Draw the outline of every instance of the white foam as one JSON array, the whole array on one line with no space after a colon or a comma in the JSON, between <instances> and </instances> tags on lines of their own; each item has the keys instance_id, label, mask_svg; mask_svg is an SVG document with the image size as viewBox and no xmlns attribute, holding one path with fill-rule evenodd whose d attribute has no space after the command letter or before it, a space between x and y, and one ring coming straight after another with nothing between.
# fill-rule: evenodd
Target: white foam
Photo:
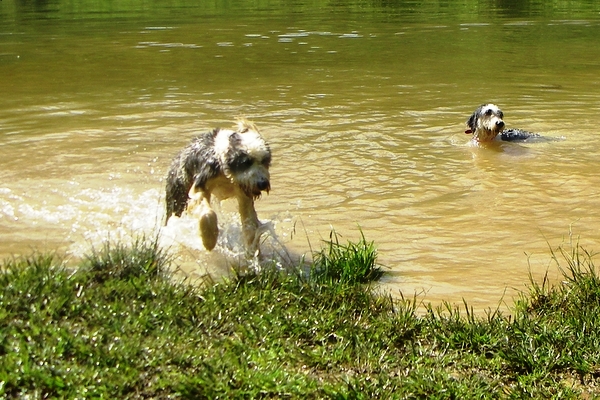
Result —
<instances>
[{"instance_id":1,"label":"white foam","mask_svg":"<svg viewBox=\"0 0 600 400\"><path fill-rule=\"evenodd\" d=\"M218 216L219 226L219 235L216 247L210 252L204 249L200 235L197 216L185 213L180 217L174 216L170 218L167 225L161 229L159 239L160 245L166 248L183 262L188 262L186 270L190 270L189 262L192 255L199 268L206 268L209 272L214 271L225 270L231 267L259 271L266 264L280 268L286 268L292 266L298 262L299 257L292 256L276 232L276 221L264 221L260 229L263 233L261 238L260 255L249 256L243 244L243 238L241 224L238 213L225 211L216 203L213 207ZM215 265L207 265L211 262Z\"/></svg>"}]
</instances>

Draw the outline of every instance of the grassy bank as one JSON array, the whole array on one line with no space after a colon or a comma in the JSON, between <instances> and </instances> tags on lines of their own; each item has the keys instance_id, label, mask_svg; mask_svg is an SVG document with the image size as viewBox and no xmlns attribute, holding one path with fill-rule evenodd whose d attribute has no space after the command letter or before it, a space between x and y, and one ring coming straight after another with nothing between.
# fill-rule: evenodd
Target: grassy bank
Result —
<instances>
[{"instance_id":1,"label":"grassy bank","mask_svg":"<svg viewBox=\"0 0 600 400\"><path fill-rule=\"evenodd\" d=\"M600 282L590 254L579 248L570 253L554 254L564 272L564 284L551 288L547 283L531 284L531 291L518 300L510 317L497 312L481 317L447 306L417 316L415 300L396 301L373 290L369 282L380 274L375 263L376 248L363 238L357 243L340 244L335 236L315 256L311 274L266 269L259 274L237 276L224 282L194 285L173 282L168 273L169 258L153 241L139 240L131 246L111 245L92 253L76 272L67 270L52 256L37 256L5 263L0 279L0 397L47 398L366 398L592 398L600 394Z\"/></svg>"}]
</instances>

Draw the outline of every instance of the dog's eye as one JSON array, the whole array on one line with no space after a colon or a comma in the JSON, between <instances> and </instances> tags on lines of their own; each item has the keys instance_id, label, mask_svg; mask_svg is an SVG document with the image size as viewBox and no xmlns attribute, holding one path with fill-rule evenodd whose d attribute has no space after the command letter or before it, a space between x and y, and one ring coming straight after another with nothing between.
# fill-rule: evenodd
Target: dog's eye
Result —
<instances>
[{"instance_id":1,"label":"dog's eye","mask_svg":"<svg viewBox=\"0 0 600 400\"><path fill-rule=\"evenodd\" d=\"M247 156L242 156L239 162L239 166L244 169L250 167L252 163L252 160Z\"/></svg>"},{"instance_id":2,"label":"dog's eye","mask_svg":"<svg viewBox=\"0 0 600 400\"><path fill-rule=\"evenodd\" d=\"M485 113L486 116L491 116L493 113L492 109L487 109Z\"/></svg>"},{"instance_id":3,"label":"dog's eye","mask_svg":"<svg viewBox=\"0 0 600 400\"><path fill-rule=\"evenodd\" d=\"M253 162L251 158L247 155L246 154L242 154L237 157L234 161L231 166L231 169L241 171L239 170L244 170L249 168L251 167Z\"/></svg>"}]
</instances>

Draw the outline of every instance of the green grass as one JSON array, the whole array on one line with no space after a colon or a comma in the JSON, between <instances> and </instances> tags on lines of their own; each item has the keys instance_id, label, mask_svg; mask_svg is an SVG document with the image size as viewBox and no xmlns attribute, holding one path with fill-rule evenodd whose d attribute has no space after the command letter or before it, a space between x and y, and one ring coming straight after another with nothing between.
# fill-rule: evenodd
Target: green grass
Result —
<instances>
[{"instance_id":1,"label":"green grass","mask_svg":"<svg viewBox=\"0 0 600 400\"><path fill-rule=\"evenodd\" d=\"M192 285L171 280L168 257L153 240L139 239L129 246L112 243L90 253L77 270L66 269L58 258L43 255L5 262L0 280L0 398L323 398L348 399L397 398L592 398L600 395L600 279L593 263L593 255L578 247L571 252L561 250L551 253L564 273L564 283L557 286L532 281L530 292L519 297L510 316L497 311L476 317L466 303L463 311L446 304L418 315L418 299L395 300L374 290L370 282L382 273L376 263L376 248L362 236L357 243L340 244L334 233L321 251L316 253L310 275L267 268L256 274L239 274L226 281Z\"/></svg>"},{"instance_id":2,"label":"green grass","mask_svg":"<svg viewBox=\"0 0 600 400\"><path fill-rule=\"evenodd\" d=\"M330 240L325 242L325 247L319 252L315 253L314 262L312 270L312 276L314 280L320 282L338 286L349 285L355 285L361 283L367 283L379 279L383 273L381 269L376 263L377 253L374 242L367 242L361 230L361 239L356 243L350 241L345 244L340 244L338 235L334 230L330 234Z\"/></svg>"}]
</instances>

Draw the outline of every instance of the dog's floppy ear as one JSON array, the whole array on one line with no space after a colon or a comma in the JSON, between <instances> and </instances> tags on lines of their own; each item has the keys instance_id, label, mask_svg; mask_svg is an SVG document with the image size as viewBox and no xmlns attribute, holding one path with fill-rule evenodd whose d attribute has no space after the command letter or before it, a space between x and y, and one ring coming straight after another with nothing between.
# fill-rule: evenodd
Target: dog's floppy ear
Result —
<instances>
[{"instance_id":1,"label":"dog's floppy ear","mask_svg":"<svg viewBox=\"0 0 600 400\"><path fill-rule=\"evenodd\" d=\"M480 112L481 107L477 108L466 122L468 129L464 133L469 134L475 132L477 126L477 122Z\"/></svg>"}]
</instances>

